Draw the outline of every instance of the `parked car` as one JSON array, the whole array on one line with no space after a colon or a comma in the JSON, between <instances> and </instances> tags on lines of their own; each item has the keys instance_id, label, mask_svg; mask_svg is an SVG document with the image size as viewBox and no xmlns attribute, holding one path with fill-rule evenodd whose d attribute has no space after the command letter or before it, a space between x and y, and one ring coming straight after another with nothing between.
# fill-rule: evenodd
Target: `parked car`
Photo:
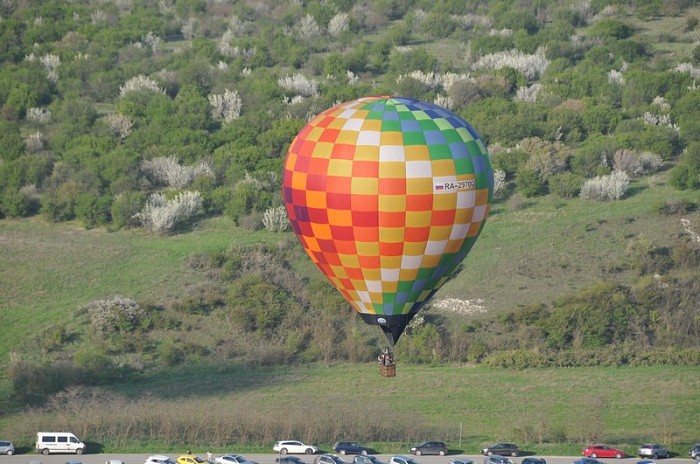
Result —
<instances>
[{"instance_id":1,"label":"parked car","mask_svg":"<svg viewBox=\"0 0 700 464\"><path fill-rule=\"evenodd\" d=\"M587 447L583 449L582 454L587 457L590 457L594 459L601 458L615 458L619 459L627 456L624 451L610 447L606 445L599 444Z\"/></svg>"},{"instance_id":2,"label":"parked car","mask_svg":"<svg viewBox=\"0 0 700 464\"><path fill-rule=\"evenodd\" d=\"M361 454L365 455L369 453L369 448L362 446L356 442L348 441L340 441L336 442L333 448L334 451L340 453L341 455L348 454Z\"/></svg>"},{"instance_id":3,"label":"parked car","mask_svg":"<svg viewBox=\"0 0 700 464\"><path fill-rule=\"evenodd\" d=\"M357 455L359 456L355 456L353 460L353 464L384 464L384 463L374 456L368 455Z\"/></svg>"},{"instance_id":4,"label":"parked car","mask_svg":"<svg viewBox=\"0 0 700 464\"><path fill-rule=\"evenodd\" d=\"M655 461L651 460L640 460L639 462L638 460L636 464L656 464Z\"/></svg>"},{"instance_id":5,"label":"parked car","mask_svg":"<svg viewBox=\"0 0 700 464\"><path fill-rule=\"evenodd\" d=\"M175 460L174 460L168 456L162 455L151 455L153 456L149 456L145 462L145 464L176 464Z\"/></svg>"},{"instance_id":6,"label":"parked car","mask_svg":"<svg viewBox=\"0 0 700 464\"><path fill-rule=\"evenodd\" d=\"M297 457L293 456L287 456L280 458L276 458L275 461L276 464L306 464L304 461Z\"/></svg>"},{"instance_id":7,"label":"parked car","mask_svg":"<svg viewBox=\"0 0 700 464\"><path fill-rule=\"evenodd\" d=\"M428 441L420 444L411 448L410 452L418 456L423 455L428 455L428 454L444 456L448 454L448 450L446 444L442 442L434 441Z\"/></svg>"},{"instance_id":8,"label":"parked car","mask_svg":"<svg viewBox=\"0 0 700 464\"><path fill-rule=\"evenodd\" d=\"M314 464L347 464L346 462L336 455L329 453L325 453L318 456L314 459Z\"/></svg>"},{"instance_id":9,"label":"parked car","mask_svg":"<svg viewBox=\"0 0 700 464\"><path fill-rule=\"evenodd\" d=\"M105 464L123 464L125 463L121 460L115 459L109 459L105 461Z\"/></svg>"},{"instance_id":10,"label":"parked car","mask_svg":"<svg viewBox=\"0 0 700 464\"><path fill-rule=\"evenodd\" d=\"M514 464L512 460L509 458L505 456L495 455L490 455L492 456L487 456L484 461L484 464Z\"/></svg>"},{"instance_id":11,"label":"parked car","mask_svg":"<svg viewBox=\"0 0 700 464\"><path fill-rule=\"evenodd\" d=\"M413 458L408 456L402 455L396 455L391 457L388 464L419 464Z\"/></svg>"},{"instance_id":12,"label":"parked car","mask_svg":"<svg viewBox=\"0 0 700 464\"><path fill-rule=\"evenodd\" d=\"M500 443L496 443L488 447L482 449L482 454L488 456L494 455L518 457L520 452L518 445L513 443L501 442Z\"/></svg>"},{"instance_id":13,"label":"parked car","mask_svg":"<svg viewBox=\"0 0 700 464\"><path fill-rule=\"evenodd\" d=\"M689 456L697 460L700 460L700 443L696 443L690 450L689 452Z\"/></svg>"},{"instance_id":14,"label":"parked car","mask_svg":"<svg viewBox=\"0 0 700 464\"><path fill-rule=\"evenodd\" d=\"M546 460L541 458L529 457L525 458L521 461L521 464L546 464Z\"/></svg>"},{"instance_id":15,"label":"parked car","mask_svg":"<svg viewBox=\"0 0 700 464\"><path fill-rule=\"evenodd\" d=\"M206 461L201 458L197 456L186 454L187 455L182 455L177 458L176 461L177 464L203 464L208 462Z\"/></svg>"},{"instance_id":16,"label":"parked car","mask_svg":"<svg viewBox=\"0 0 700 464\"><path fill-rule=\"evenodd\" d=\"M273 446L273 450L281 454L285 454L289 453L294 454L314 454L318 452L317 447L309 445L303 444L302 442L294 440L286 440L284 441L279 441Z\"/></svg>"},{"instance_id":17,"label":"parked car","mask_svg":"<svg viewBox=\"0 0 700 464\"><path fill-rule=\"evenodd\" d=\"M661 457L665 458L669 458L670 454L669 450L665 447L659 444L644 444L639 447L638 454L640 458L648 458L657 459Z\"/></svg>"},{"instance_id":18,"label":"parked car","mask_svg":"<svg viewBox=\"0 0 700 464\"><path fill-rule=\"evenodd\" d=\"M573 464L603 464L602 462L596 459L587 457L584 457L574 461Z\"/></svg>"},{"instance_id":19,"label":"parked car","mask_svg":"<svg viewBox=\"0 0 700 464\"><path fill-rule=\"evenodd\" d=\"M214 460L215 464L258 464L257 462L251 461L241 455L235 454L225 454L221 455L215 456Z\"/></svg>"},{"instance_id":20,"label":"parked car","mask_svg":"<svg viewBox=\"0 0 700 464\"><path fill-rule=\"evenodd\" d=\"M449 464L475 464L473 460L468 458L456 458L449 460Z\"/></svg>"},{"instance_id":21,"label":"parked car","mask_svg":"<svg viewBox=\"0 0 700 464\"><path fill-rule=\"evenodd\" d=\"M4 454L10 456L14 454L15 450L13 442L9 441L2 440L1 442L0 440L0 454Z\"/></svg>"}]
</instances>

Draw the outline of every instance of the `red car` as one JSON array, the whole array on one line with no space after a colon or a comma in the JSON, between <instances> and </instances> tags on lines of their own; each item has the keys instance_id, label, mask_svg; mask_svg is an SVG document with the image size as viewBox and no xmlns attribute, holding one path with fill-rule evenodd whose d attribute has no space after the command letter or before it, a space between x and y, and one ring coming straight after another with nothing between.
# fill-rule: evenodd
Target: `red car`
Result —
<instances>
[{"instance_id":1,"label":"red car","mask_svg":"<svg viewBox=\"0 0 700 464\"><path fill-rule=\"evenodd\" d=\"M583 449L582 454L587 457L595 458L615 458L619 459L627 456L622 450L617 449L604 445L594 445Z\"/></svg>"}]
</instances>

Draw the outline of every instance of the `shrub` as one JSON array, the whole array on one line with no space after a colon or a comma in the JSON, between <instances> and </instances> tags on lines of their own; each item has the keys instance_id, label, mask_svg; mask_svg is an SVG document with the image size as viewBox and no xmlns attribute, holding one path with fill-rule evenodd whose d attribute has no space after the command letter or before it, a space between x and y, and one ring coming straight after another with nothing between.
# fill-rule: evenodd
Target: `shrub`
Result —
<instances>
[{"instance_id":1,"label":"shrub","mask_svg":"<svg viewBox=\"0 0 700 464\"><path fill-rule=\"evenodd\" d=\"M680 190L692 190L700 188L700 170L696 167L681 163L675 166L671 171L671 174L669 182L670 185Z\"/></svg>"},{"instance_id":2,"label":"shrub","mask_svg":"<svg viewBox=\"0 0 700 464\"><path fill-rule=\"evenodd\" d=\"M194 181L197 176L204 175L213 176L213 171L209 163L201 162L196 165L190 166L181 165L177 156L172 155L167 157L159 157L143 161L141 167L155 182L158 185L164 185L179 189L189 186Z\"/></svg>"},{"instance_id":3,"label":"shrub","mask_svg":"<svg viewBox=\"0 0 700 464\"><path fill-rule=\"evenodd\" d=\"M685 214L697 210L697 204L691 201L685 199L671 198L657 204L655 209L659 214L668 215L674 215Z\"/></svg>"},{"instance_id":4,"label":"shrub","mask_svg":"<svg viewBox=\"0 0 700 464\"><path fill-rule=\"evenodd\" d=\"M517 149L505 150L492 155L492 161L494 168L504 171L507 174L512 175L519 171L527 162L530 156L527 152Z\"/></svg>"},{"instance_id":5,"label":"shrub","mask_svg":"<svg viewBox=\"0 0 700 464\"><path fill-rule=\"evenodd\" d=\"M120 332L130 332L136 330L145 318L145 311L141 309L137 302L133 299L118 297L113 297L105 299L93 301L79 308L78 314L85 314L90 318L92 327L101 334L107 336Z\"/></svg>"},{"instance_id":6,"label":"shrub","mask_svg":"<svg viewBox=\"0 0 700 464\"><path fill-rule=\"evenodd\" d=\"M517 191L521 193L526 197L533 197L546 193L546 182L544 179L539 173L532 169L525 168L519 171L516 176L515 183Z\"/></svg>"},{"instance_id":7,"label":"shrub","mask_svg":"<svg viewBox=\"0 0 700 464\"><path fill-rule=\"evenodd\" d=\"M610 175L599 177L586 181L582 187L580 193L580 197L598 201L616 200L622 198L626 192L629 184L629 176L623 171L613 171Z\"/></svg>"},{"instance_id":8,"label":"shrub","mask_svg":"<svg viewBox=\"0 0 700 464\"><path fill-rule=\"evenodd\" d=\"M548 181L549 191L562 198L571 198L577 196L580 192L583 181L581 177L569 172L566 172L549 177Z\"/></svg>"},{"instance_id":9,"label":"shrub","mask_svg":"<svg viewBox=\"0 0 700 464\"><path fill-rule=\"evenodd\" d=\"M111 211L112 223L114 227L119 228L125 227L129 228L138 226L139 222L137 215L145 203L145 194L138 192L134 192L126 191L115 196L111 206Z\"/></svg>"},{"instance_id":10,"label":"shrub","mask_svg":"<svg viewBox=\"0 0 700 464\"><path fill-rule=\"evenodd\" d=\"M262 222L266 229L266 230L276 232L284 232L289 226L289 222L285 206L281 206L271 208L266 211L263 216Z\"/></svg>"},{"instance_id":11,"label":"shrub","mask_svg":"<svg viewBox=\"0 0 700 464\"><path fill-rule=\"evenodd\" d=\"M152 232L160 234L165 234L171 231L177 223L188 219L200 209L202 204L201 195L197 192L184 191L180 193L169 201L163 193L156 193L151 195L142 211L136 215L143 225Z\"/></svg>"}]
</instances>

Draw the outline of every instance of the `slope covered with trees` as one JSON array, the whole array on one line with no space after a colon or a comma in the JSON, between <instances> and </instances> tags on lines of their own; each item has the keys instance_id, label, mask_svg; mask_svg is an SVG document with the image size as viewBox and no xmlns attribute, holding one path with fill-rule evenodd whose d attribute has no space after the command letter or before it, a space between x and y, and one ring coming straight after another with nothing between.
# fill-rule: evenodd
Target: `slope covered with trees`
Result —
<instances>
[{"instance_id":1,"label":"slope covered with trees","mask_svg":"<svg viewBox=\"0 0 700 464\"><path fill-rule=\"evenodd\" d=\"M191 254L183 265L203 284L176 297L133 298L124 287L76 305L69 322L42 321L28 343L14 348L5 370L15 400L36 403L72 384L100 385L141 372L208 358L238 359L263 365L342 360L363 362L374 359L382 340L349 313L348 306L332 288L302 264L306 258L287 231L280 191L280 172L288 144L310 117L339 102L370 94L406 95L446 106L466 119L484 138L494 161L498 191L491 221L498 232L552 210L615 213L615 227L630 227L623 259L603 263L604 272L592 272L574 256L538 266L536 255L503 266L502 287L515 275L537 280L559 273L579 282L557 292L531 293L485 314L458 314L466 299L440 301L411 327L397 354L401 359L421 363L478 363L501 367L606 365L699 364L700 330L696 303L700 296L700 215L697 210L700 181L700 10L690 0L654 1L591 0L541 1L420 1L272 1L138 0L66 2L29 0L0 2L0 231L19 221L79 224L86 229L169 238L221 217L230 220L234 244L216 252ZM639 222L650 216L660 228L631 228L619 211L641 205L632 198L645 198L644 208L629 214ZM465 275L476 285L479 274L465 268L445 289L453 294ZM266 244L240 245L237 239L254 233L267 234ZM583 223L584 235L594 235L607 224L600 218ZM594 246L573 234L563 248Z\"/></svg>"}]
</instances>

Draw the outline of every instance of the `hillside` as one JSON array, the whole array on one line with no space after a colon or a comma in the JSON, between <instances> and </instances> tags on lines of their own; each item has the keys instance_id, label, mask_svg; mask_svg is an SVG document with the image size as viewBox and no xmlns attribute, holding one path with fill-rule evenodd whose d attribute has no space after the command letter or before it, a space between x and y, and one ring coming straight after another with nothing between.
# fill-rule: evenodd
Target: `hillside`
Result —
<instances>
[{"instance_id":1,"label":"hillside","mask_svg":"<svg viewBox=\"0 0 700 464\"><path fill-rule=\"evenodd\" d=\"M0 309L12 331L0 339L0 400L7 424L26 407L38 407L34 423L50 422L51 408L68 396L116 386L119 391L140 380L214 365L247 366L244 374L267 384L276 380L256 371L344 365L359 371L374 361L385 340L377 328L365 325L311 263L284 221L281 172L290 142L312 117L335 104L368 95L402 95L441 105L467 121L482 137L493 163L497 189L486 226L471 253L406 332L395 354L418 377L433 365L461 375L460 365L488 369L545 369L544 376L558 376L556 367L633 369L668 369L677 380L700 365L700 271L700 87L700 7L688 0L662 2L558 0L531 1L306 1L139 0L66 2L56 1L0 2ZM557 443L584 441L605 428L592 431L561 429L546 439ZM666 400L684 414L693 397ZM144 391L160 396L158 381L146 381ZM438 421L430 418L415 434L425 433ZM628 387L605 396L621 398ZM496 382L499 374L489 371L487 381ZM391 413L406 414L398 404Z\"/></svg>"}]
</instances>

